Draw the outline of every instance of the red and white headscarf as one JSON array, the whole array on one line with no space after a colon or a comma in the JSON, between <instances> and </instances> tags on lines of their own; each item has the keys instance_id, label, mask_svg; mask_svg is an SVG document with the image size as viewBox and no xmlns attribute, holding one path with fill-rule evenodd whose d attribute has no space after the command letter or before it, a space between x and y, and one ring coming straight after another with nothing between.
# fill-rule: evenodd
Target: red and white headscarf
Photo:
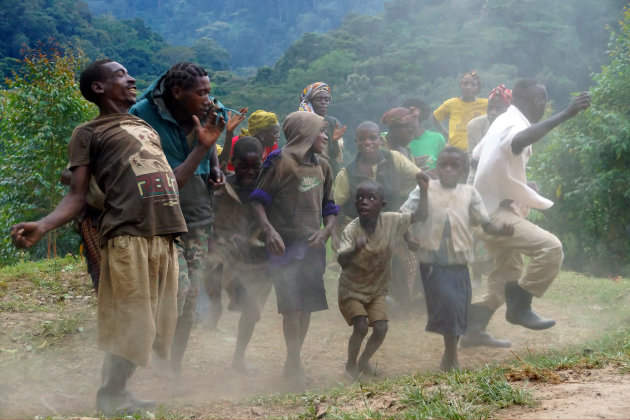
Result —
<instances>
[{"instance_id":1,"label":"red and white headscarf","mask_svg":"<svg viewBox=\"0 0 630 420\"><path fill-rule=\"evenodd\" d=\"M512 99L512 91L505 86L504 84L500 84L500 85L494 88L489 94L488 98L489 100L496 99L502 101L505 105L510 106Z\"/></svg>"}]
</instances>

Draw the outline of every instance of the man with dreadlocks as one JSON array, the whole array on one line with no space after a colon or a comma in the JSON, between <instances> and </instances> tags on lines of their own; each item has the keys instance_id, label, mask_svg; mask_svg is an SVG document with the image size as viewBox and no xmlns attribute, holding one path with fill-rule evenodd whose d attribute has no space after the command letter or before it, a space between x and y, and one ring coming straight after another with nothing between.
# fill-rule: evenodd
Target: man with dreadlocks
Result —
<instances>
[{"instance_id":1,"label":"man with dreadlocks","mask_svg":"<svg viewBox=\"0 0 630 420\"><path fill-rule=\"evenodd\" d=\"M347 127L342 125L339 120L326 114L332 98L332 92L330 86L323 82L315 82L305 87L300 96L300 104L298 110L303 111L312 112L324 118L327 126L326 133L329 140L328 144L321 156L326 159L329 163L333 172L333 176L337 175L343 163L343 136Z\"/></svg>"},{"instance_id":2,"label":"man with dreadlocks","mask_svg":"<svg viewBox=\"0 0 630 420\"><path fill-rule=\"evenodd\" d=\"M211 111L211 84L207 73L201 66L188 62L180 62L173 66L150 86L130 112L148 122L159 133L164 152L176 178L180 193L181 208L189 232L182 236L177 248L180 269L178 283L178 319L171 351L170 366L176 378L181 376L182 360L195 319L195 308L203 273L214 214L211 187L216 184L225 184L225 178L219 167L215 143L226 123L220 116L210 139L199 138L193 129L196 119L203 121Z\"/></svg>"}]
</instances>

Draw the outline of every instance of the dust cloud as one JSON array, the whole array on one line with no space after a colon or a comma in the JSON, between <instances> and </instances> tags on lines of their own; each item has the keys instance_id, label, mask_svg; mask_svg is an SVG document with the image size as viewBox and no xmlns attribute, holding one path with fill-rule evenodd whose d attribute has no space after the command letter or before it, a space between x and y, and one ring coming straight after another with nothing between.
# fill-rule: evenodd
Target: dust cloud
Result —
<instances>
[{"instance_id":1,"label":"dust cloud","mask_svg":"<svg viewBox=\"0 0 630 420\"><path fill-rule=\"evenodd\" d=\"M225 310L217 328L211 331L201 322L193 330L184 359L182 382L177 383L160 367L155 358L147 368L139 368L127 387L140 397L155 399L168 410L200 416L228 401L233 402L252 396L290 392L282 376L285 349L282 331L282 318L276 311L275 295L272 291L247 352L247 360L257 371L250 375L239 374L230 367L240 313ZM19 354L0 353L0 418L16 418L42 416L96 416L95 395L100 383L100 370L104 354L96 349L95 320L91 319L80 334L74 334L58 345ZM514 352L520 356L580 344L618 326L613 323L603 324L597 320L607 316L611 319L629 318L630 308L623 314L613 314L605 307L566 304L558 307L558 298L535 300L534 306L541 314L555 318L559 322L556 327L543 331L532 331L509 324L504 320L504 307L498 310L488 328L488 332L499 338L509 338L512 342L512 349L472 348L460 349L459 355L462 368L480 367L491 361L511 359ZM352 331L342 318L336 303L336 273L328 270L325 278L330 310L314 313L303 351L303 359L311 390L320 390L348 383L343 377L348 339ZM443 349L442 336L424 332L426 317L420 310L404 313L390 306L390 329L383 345L372 359L380 376L376 380L420 371L437 370ZM549 291L551 296L564 292L566 282L562 274ZM249 412L222 411L221 417L251 417ZM230 404L227 410L235 410Z\"/></svg>"}]
</instances>

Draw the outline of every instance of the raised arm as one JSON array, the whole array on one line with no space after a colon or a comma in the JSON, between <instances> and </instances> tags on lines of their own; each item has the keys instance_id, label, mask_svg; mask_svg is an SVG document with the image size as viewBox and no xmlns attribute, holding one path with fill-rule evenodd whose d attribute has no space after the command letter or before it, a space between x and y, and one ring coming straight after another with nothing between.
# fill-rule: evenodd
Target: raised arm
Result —
<instances>
[{"instance_id":1,"label":"raised arm","mask_svg":"<svg viewBox=\"0 0 630 420\"><path fill-rule=\"evenodd\" d=\"M240 123L245 120L248 109L247 107L240 109L238 114L233 116L231 111L228 112L228 121L226 125L225 139L223 149L221 153L218 157L218 161L220 165L226 164L230 160L233 143L234 132Z\"/></svg>"},{"instance_id":2,"label":"raised arm","mask_svg":"<svg viewBox=\"0 0 630 420\"><path fill-rule=\"evenodd\" d=\"M180 188L185 185L192 176L200 163L214 145L225 126L225 122L222 117L217 115L216 113L212 113L207 119L203 127L196 116L193 117L197 139L197 143L184 162L175 168L173 168L173 172Z\"/></svg>"},{"instance_id":3,"label":"raised arm","mask_svg":"<svg viewBox=\"0 0 630 420\"><path fill-rule=\"evenodd\" d=\"M421 172L416 175L416 179L418 184L419 190L419 201L417 207L411 216L411 224L421 221L425 221L428 216L428 188L430 180L429 176L425 172Z\"/></svg>"},{"instance_id":4,"label":"raised arm","mask_svg":"<svg viewBox=\"0 0 630 420\"><path fill-rule=\"evenodd\" d=\"M520 132L512 139L511 147L513 154L519 154L528 146L533 144L541 139L553 129L565 121L575 116L581 111L586 109L590 106L591 96L589 92L583 92L578 95L566 109L554 115L547 119L532 125L526 129Z\"/></svg>"}]
</instances>

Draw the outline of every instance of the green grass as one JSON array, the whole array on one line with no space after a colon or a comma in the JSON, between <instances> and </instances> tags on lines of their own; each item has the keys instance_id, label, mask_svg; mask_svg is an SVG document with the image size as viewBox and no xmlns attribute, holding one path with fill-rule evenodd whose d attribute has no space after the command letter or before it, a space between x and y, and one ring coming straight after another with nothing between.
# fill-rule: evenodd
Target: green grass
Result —
<instances>
[{"instance_id":1,"label":"green grass","mask_svg":"<svg viewBox=\"0 0 630 420\"><path fill-rule=\"evenodd\" d=\"M437 372L420 372L416 374L348 386L341 385L321 392L310 392L303 394L275 394L247 399L246 404L261 406L272 412L278 412L277 407L283 407L287 418L309 419L323 413L319 418L334 419L348 419L439 418L450 419L489 418L497 414L500 409L512 406L532 406L536 404L529 388L529 383L540 382L556 383L561 381L560 372L567 370L592 369L612 365L621 374L630 372L630 329L623 327L603 337L584 344L542 354L531 354L524 357L516 356L508 362L488 364L482 368L445 373Z\"/></svg>"}]
</instances>

